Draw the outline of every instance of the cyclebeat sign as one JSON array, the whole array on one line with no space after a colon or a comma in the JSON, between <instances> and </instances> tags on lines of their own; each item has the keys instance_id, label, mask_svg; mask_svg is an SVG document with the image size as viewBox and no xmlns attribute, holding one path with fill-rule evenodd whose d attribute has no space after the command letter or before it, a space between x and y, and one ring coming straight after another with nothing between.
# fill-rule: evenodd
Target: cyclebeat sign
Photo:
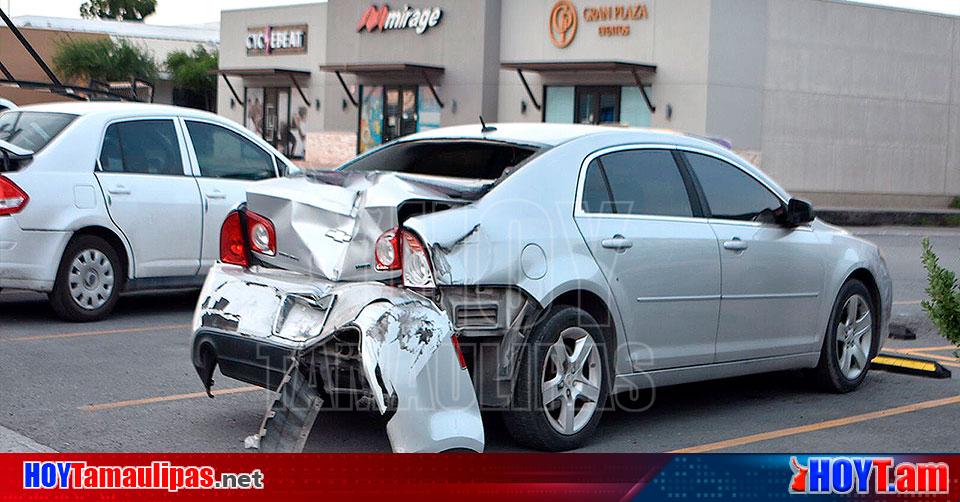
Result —
<instances>
[{"instance_id":1,"label":"cyclebeat sign","mask_svg":"<svg viewBox=\"0 0 960 502\"><path fill-rule=\"evenodd\" d=\"M302 54L307 52L307 25L289 25L287 26L265 26L248 28L246 39L246 50L248 56L276 54Z\"/></svg>"},{"instance_id":2,"label":"cyclebeat sign","mask_svg":"<svg viewBox=\"0 0 960 502\"><path fill-rule=\"evenodd\" d=\"M636 22L648 19L648 6L644 3L590 5L579 8L570 0L558 0L551 9L548 20L550 39L553 45L559 48L566 48L573 42L579 29L595 25L597 34L601 37L625 37L631 35L631 26Z\"/></svg>"}]
</instances>

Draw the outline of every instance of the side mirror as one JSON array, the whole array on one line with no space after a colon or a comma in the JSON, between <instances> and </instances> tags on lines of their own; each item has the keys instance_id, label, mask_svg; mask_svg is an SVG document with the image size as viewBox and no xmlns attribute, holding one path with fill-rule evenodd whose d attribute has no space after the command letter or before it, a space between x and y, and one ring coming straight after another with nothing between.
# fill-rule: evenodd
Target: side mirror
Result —
<instances>
[{"instance_id":1,"label":"side mirror","mask_svg":"<svg viewBox=\"0 0 960 502\"><path fill-rule=\"evenodd\" d=\"M815 218L815 213L811 204L804 200L792 198L788 202L786 213L783 219L785 225L794 227L806 224L812 222Z\"/></svg>"}]
</instances>

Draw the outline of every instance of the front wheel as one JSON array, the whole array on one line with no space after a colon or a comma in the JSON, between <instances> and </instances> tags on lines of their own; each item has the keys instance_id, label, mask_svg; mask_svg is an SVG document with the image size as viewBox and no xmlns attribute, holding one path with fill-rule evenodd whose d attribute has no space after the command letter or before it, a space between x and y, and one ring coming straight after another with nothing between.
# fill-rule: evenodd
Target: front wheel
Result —
<instances>
[{"instance_id":1,"label":"front wheel","mask_svg":"<svg viewBox=\"0 0 960 502\"><path fill-rule=\"evenodd\" d=\"M870 292L859 280L849 280L842 287L837 297L827 330L821 352L820 360L815 372L820 385L826 390L839 393L850 392L860 386L866 376L870 361L875 354L879 339L879 334L875 329L875 309Z\"/></svg>"},{"instance_id":2,"label":"front wheel","mask_svg":"<svg viewBox=\"0 0 960 502\"><path fill-rule=\"evenodd\" d=\"M547 314L532 331L524 354L521 358L512 406L503 416L509 433L520 443L531 448L549 451L560 451L581 447L596 429L607 396L605 340L597 322L590 314L576 307L562 307Z\"/></svg>"},{"instance_id":3,"label":"front wheel","mask_svg":"<svg viewBox=\"0 0 960 502\"><path fill-rule=\"evenodd\" d=\"M90 235L81 235L70 242L65 251L59 267L53 290L49 295L50 303L56 314L65 320L83 322L99 320L108 315L115 305L119 297L118 287L121 283L122 269L117 253L109 243L98 237Z\"/></svg>"}]
</instances>

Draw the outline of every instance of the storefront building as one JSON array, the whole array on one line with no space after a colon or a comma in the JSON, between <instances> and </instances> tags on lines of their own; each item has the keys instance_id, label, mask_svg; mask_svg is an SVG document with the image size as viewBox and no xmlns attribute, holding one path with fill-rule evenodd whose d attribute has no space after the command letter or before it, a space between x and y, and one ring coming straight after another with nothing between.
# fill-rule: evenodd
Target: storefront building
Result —
<instances>
[{"instance_id":1,"label":"storefront building","mask_svg":"<svg viewBox=\"0 0 960 502\"><path fill-rule=\"evenodd\" d=\"M480 122L567 122L666 128L722 139L796 193L824 206L946 206L960 191L960 101L960 56L960 18L827 0L418 0L414 3L332 0L319 4L222 12L218 112L247 125L289 155L314 166L330 166L396 137L436 127Z\"/></svg>"}]
</instances>

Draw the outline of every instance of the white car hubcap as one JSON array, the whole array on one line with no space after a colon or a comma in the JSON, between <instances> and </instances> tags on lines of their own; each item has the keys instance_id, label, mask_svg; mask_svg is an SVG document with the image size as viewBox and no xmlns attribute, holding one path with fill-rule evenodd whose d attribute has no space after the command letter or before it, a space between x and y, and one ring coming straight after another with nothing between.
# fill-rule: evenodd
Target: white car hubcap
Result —
<instances>
[{"instance_id":1,"label":"white car hubcap","mask_svg":"<svg viewBox=\"0 0 960 502\"><path fill-rule=\"evenodd\" d=\"M570 327L561 332L558 341L549 347L541 373L541 392L543 409L551 426L558 432L565 435L572 435L583 429L595 413L600 395L600 386L602 382L602 367L600 353L593 339L587 331L579 327Z\"/></svg>"},{"instance_id":2,"label":"white car hubcap","mask_svg":"<svg viewBox=\"0 0 960 502\"><path fill-rule=\"evenodd\" d=\"M861 295L853 295L846 302L841 311L836 333L837 348L836 352L841 373L849 380L857 379L867 366L872 342L872 315L867 301Z\"/></svg>"},{"instance_id":3,"label":"white car hubcap","mask_svg":"<svg viewBox=\"0 0 960 502\"><path fill-rule=\"evenodd\" d=\"M103 306L109 299L113 293L114 279L114 270L111 262L103 253L95 249L86 249L77 254L71 264L69 272L69 288L71 296L77 305L86 310L95 310Z\"/></svg>"}]
</instances>

